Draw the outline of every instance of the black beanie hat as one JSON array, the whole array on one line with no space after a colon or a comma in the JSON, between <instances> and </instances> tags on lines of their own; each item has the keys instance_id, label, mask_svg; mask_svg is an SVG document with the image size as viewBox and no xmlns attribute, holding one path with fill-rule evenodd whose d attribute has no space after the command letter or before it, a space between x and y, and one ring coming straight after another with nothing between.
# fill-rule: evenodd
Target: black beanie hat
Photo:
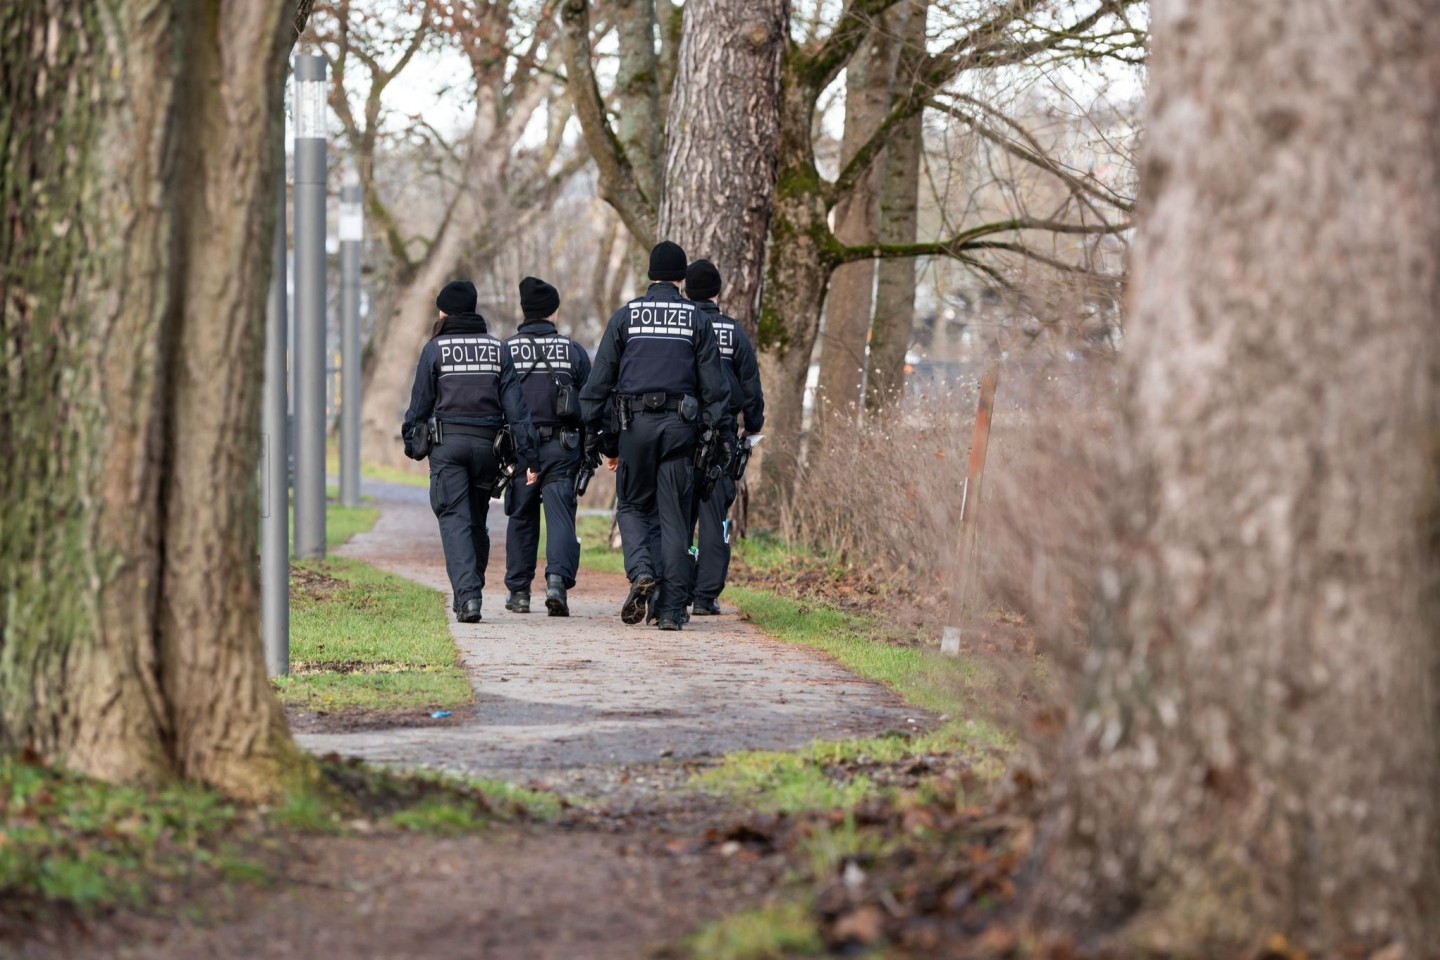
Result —
<instances>
[{"instance_id":1,"label":"black beanie hat","mask_svg":"<svg viewBox=\"0 0 1440 960\"><path fill-rule=\"evenodd\" d=\"M444 286L436 298L436 306L442 312L451 316L462 313L473 313L477 307L478 296L474 284L469 281L452 281Z\"/></svg>"},{"instance_id":2,"label":"black beanie hat","mask_svg":"<svg viewBox=\"0 0 1440 960\"><path fill-rule=\"evenodd\" d=\"M684 250L677 244L667 240L655 245L650 254L648 277L654 281L683 281L686 277L687 260Z\"/></svg>"},{"instance_id":3,"label":"black beanie hat","mask_svg":"<svg viewBox=\"0 0 1440 960\"><path fill-rule=\"evenodd\" d=\"M550 284L538 278L527 276L519 284L521 310L525 319L545 319L555 314L561 302L558 290Z\"/></svg>"},{"instance_id":4,"label":"black beanie hat","mask_svg":"<svg viewBox=\"0 0 1440 960\"><path fill-rule=\"evenodd\" d=\"M686 295L693 299L712 299L721 292L722 278L714 264L707 260L701 259L690 263L685 280Z\"/></svg>"}]
</instances>

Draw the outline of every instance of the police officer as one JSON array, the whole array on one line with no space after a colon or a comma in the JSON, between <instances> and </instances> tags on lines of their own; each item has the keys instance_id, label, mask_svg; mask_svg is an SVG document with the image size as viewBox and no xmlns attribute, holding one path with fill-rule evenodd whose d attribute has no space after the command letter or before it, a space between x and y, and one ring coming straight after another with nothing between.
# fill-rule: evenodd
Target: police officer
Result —
<instances>
[{"instance_id":1,"label":"police officer","mask_svg":"<svg viewBox=\"0 0 1440 960\"><path fill-rule=\"evenodd\" d=\"M720 311L714 299L722 289L722 278L714 264L702 258L689 264L684 291L708 317L715 332L719 353L730 391L729 414L720 428L719 441L735 452L738 438L762 431L764 419L764 399L755 351L742 327ZM736 480L727 468L721 473L708 500L701 500L697 489L695 500L698 523L698 552L692 611L694 615L718 615L721 611L716 600L725 587L730 555L728 512L736 497ZM738 422L743 415L743 428Z\"/></svg>"},{"instance_id":2,"label":"police officer","mask_svg":"<svg viewBox=\"0 0 1440 960\"><path fill-rule=\"evenodd\" d=\"M624 545L626 574L632 585L620 613L623 623L642 623L652 612L661 630L680 630L695 571L688 552L694 477L691 458L700 436L728 415L729 393L714 334L706 314L681 296L678 285L686 276L687 261L683 250L674 242L662 241L651 250L648 273L652 282L645 295L621 307L611 317L597 349L591 376L580 393L589 446L599 452L607 444L603 432L606 401L613 392L620 426L617 477L617 520Z\"/></svg>"},{"instance_id":3,"label":"police officer","mask_svg":"<svg viewBox=\"0 0 1440 960\"><path fill-rule=\"evenodd\" d=\"M473 624L481 619L482 592L489 552L488 505L501 468L494 446L498 431L508 423L518 453L529 463L537 462L536 438L506 343L488 333L486 322L476 311L477 293L473 283L453 280L435 298L440 317L436 333L422 350L402 431L407 456L418 460L430 456L430 503L437 517L458 621ZM526 481L533 484L538 475L528 471Z\"/></svg>"},{"instance_id":4,"label":"police officer","mask_svg":"<svg viewBox=\"0 0 1440 960\"><path fill-rule=\"evenodd\" d=\"M536 485L511 487L505 492L508 521L506 545L506 609L519 613L530 612L530 585L535 573L542 503L546 529L546 607L550 616L568 616L567 588L574 587L580 552L575 523L576 508L575 479L583 454L579 392L590 372L590 359L580 344L559 334L554 321L561 299L555 287L539 278L525 277L519 285L523 321L507 343L539 441L538 460L528 463L540 477Z\"/></svg>"}]
</instances>

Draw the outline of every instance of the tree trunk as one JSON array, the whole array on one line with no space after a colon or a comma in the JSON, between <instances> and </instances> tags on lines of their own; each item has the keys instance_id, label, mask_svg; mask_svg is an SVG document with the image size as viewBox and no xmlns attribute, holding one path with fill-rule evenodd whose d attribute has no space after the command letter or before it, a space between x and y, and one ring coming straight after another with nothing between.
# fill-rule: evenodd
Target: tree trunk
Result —
<instances>
[{"instance_id":1,"label":"tree trunk","mask_svg":"<svg viewBox=\"0 0 1440 960\"><path fill-rule=\"evenodd\" d=\"M1041 901L1050 918L1117 935L1123 948L1199 956L1242 956L1278 932L1312 955L1358 955L1387 943L1406 945L1409 957L1436 957L1440 923L1437 844L1437 518L1440 352L1433 313L1440 298L1440 85L1435 56L1440 35L1433 5L1410 0L1379 6L1328 0L1194 4L1156 0L1143 226L1139 234L1126 336L1125 455L1113 520L1117 548L1100 581L1101 603L1050 834Z\"/></svg>"},{"instance_id":2,"label":"tree trunk","mask_svg":"<svg viewBox=\"0 0 1440 960\"><path fill-rule=\"evenodd\" d=\"M792 47L784 62L781 92L780 146L757 345L761 351L761 368L766 394L766 440L760 460L762 483L757 486L754 505L757 519L764 525L775 525L793 492L801 464L805 383L819 326L820 311L838 248L828 226L823 182L815 169L811 130L816 93L802 73L809 64Z\"/></svg>"},{"instance_id":3,"label":"tree trunk","mask_svg":"<svg viewBox=\"0 0 1440 960\"><path fill-rule=\"evenodd\" d=\"M872 259L837 266L830 281L820 335L819 368L813 420L816 435L822 434L832 424L852 420L861 399L866 363L866 343L871 325L876 264ZM845 113L840 159L842 168L875 133L888 113L899 45L884 25L877 25L847 66ZM880 233L880 168L878 164L857 180L853 191L835 206L835 236L846 245L874 244Z\"/></svg>"},{"instance_id":4,"label":"tree trunk","mask_svg":"<svg viewBox=\"0 0 1440 960\"><path fill-rule=\"evenodd\" d=\"M868 409L881 412L898 401L904 388L904 367L915 311L916 261L912 258L886 258L877 264L874 314L869 331L869 349L864 397ZM918 206L920 161L923 149L923 115L918 113L896 126L880 163L880 188L879 239L885 244L914 244L918 237ZM928 0L910 0L885 13L885 28L904 38L899 70L903 74L915 70L915 62L925 51Z\"/></svg>"},{"instance_id":5,"label":"tree trunk","mask_svg":"<svg viewBox=\"0 0 1440 960\"><path fill-rule=\"evenodd\" d=\"M757 329L760 283L775 180L779 117L779 75L787 31L788 0L769 0L742 5L724 0L691 0L685 4L685 19L669 113L670 131L665 167L665 190L659 216L659 236L680 243L691 259L707 258L716 264L725 280L721 298L727 312L754 336Z\"/></svg>"},{"instance_id":6,"label":"tree trunk","mask_svg":"<svg viewBox=\"0 0 1440 960\"><path fill-rule=\"evenodd\" d=\"M0 751L33 748L49 761L110 780L196 779L243 798L272 797L313 769L294 745L266 678L259 635L257 542L260 385L275 149L295 3L229 0L111 5L23 0L0 12L0 162L3 334L7 359L0 433Z\"/></svg>"},{"instance_id":7,"label":"tree trunk","mask_svg":"<svg viewBox=\"0 0 1440 960\"><path fill-rule=\"evenodd\" d=\"M616 121L619 140L630 162L636 184L652 208L658 208L662 179L662 141L666 117L661 113L660 88L660 63L657 49L655 0L616 0L609 11L616 22L619 46L616 81Z\"/></svg>"}]
</instances>

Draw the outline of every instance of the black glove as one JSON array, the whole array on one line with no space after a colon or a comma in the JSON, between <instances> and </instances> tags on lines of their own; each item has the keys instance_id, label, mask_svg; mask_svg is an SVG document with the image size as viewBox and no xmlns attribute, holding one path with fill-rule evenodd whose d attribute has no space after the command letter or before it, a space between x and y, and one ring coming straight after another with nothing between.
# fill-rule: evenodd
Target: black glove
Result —
<instances>
[{"instance_id":1,"label":"black glove","mask_svg":"<svg viewBox=\"0 0 1440 960\"><path fill-rule=\"evenodd\" d=\"M404 453L407 458L417 461L423 461L429 453L430 444L426 424L420 423L413 426L403 437L404 447Z\"/></svg>"},{"instance_id":2,"label":"black glove","mask_svg":"<svg viewBox=\"0 0 1440 960\"><path fill-rule=\"evenodd\" d=\"M614 456L618 455L618 438L605 430L587 430L585 446L585 457L597 465L603 457Z\"/></svg>"}]
</instances>

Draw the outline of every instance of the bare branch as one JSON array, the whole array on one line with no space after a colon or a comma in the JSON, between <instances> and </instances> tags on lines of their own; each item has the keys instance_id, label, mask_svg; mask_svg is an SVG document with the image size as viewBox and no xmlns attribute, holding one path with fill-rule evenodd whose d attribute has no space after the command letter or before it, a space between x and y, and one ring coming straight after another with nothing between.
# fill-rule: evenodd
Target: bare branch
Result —
<instances>
[{"instance_id":1,"label":"bare branch","mask_svg":"<svg viewBox=\"0 0 1440 960\"><path fill-rule=\"evenodd\" d=\"M654 242L657 211L653 203L637 188L633 169L619 140L609 122L594 71L591 48L589 4L584 0L565 0L561 9L562 37L564 45L569 90L586 144L597 164L601 194L619 213L627 228L643 245L648 246Z\"/></svg>"},{"instance_id":2,"label":"bare branch","mask_svg":"<svg viewBox=\"0 0 1440 960\"><path fill-rule=\"evenodd\" d=\"M926 105L955 117L968 125L980 135L1013 155L1055 176L1076 192L1090 196L1127 213L1133 213L1133 200L1119 195L1099 181L1092 178L1088 179L1054 159L1045 155L1042 147L1030 132L1022 125L993 107L965 94L951 93L952 97L992 116L1010 128L1024 141L1024 145L983 123L974 115L961 110L953 104L943 102L933 97L926 100Z\"/></svg>"},{"instance_id":3,"label":"bare branch","mask_svg":"<svg viewBox=\"0 0 1440 960\"><path fill-rule=\"evenodd\" d=\"M879 16L900 0L850 0L834 29L815 48L807 50L792 42L786 56L794 62L793 73L814 93L821 91L834 79L866 37Z\"/></svg>"}]
</instances>

